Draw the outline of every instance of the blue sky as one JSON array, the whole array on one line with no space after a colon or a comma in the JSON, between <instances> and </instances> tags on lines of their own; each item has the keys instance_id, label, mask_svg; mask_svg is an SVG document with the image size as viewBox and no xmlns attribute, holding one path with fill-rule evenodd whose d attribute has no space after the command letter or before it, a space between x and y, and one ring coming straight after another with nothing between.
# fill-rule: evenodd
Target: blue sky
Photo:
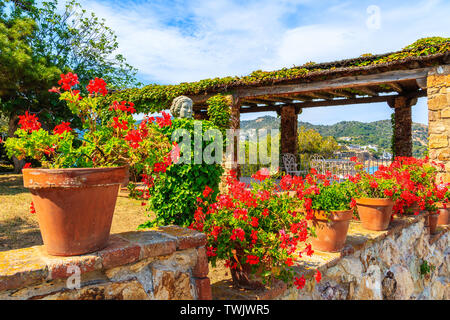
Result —
<instances>
[{"instance_id":1,"label":"blue sky","mask_svg":"<svg viewBox=\"0 0 450 320\"><path fill-rule=\"evenodd\" d=\"M450 37L450 0L397 1L275 0L243 1L221 0L200 0L184 1L180 0L132 1L82 0L83 7L105 19L107 24L116 32L120 46L118 51L126 57L129 63L139 69L138 78L143 83L175 84L182 82L232 75L245 75L255 70L271 70L298 65L311 61L323 62L356 57L364 53L383 53L399 50L419 38L429 36ZM306 121L316 124L332 124L346 119L366 122L389 119L391 110L385 103L375 104L307 109L299 116L299 120ZM427 112L426 99L422 97L413 109L413 121L427 124ZM241 119L245 120L273 113L255 113L242 115Z\"/></svg>"}]
</instances>

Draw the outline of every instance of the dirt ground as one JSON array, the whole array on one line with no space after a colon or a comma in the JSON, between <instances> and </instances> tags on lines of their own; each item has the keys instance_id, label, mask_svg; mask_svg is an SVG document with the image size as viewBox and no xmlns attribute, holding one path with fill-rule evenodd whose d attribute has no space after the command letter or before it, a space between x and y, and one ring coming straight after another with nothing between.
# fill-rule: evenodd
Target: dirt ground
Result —
<instances>
[{"instance_id":1,"label":"dirt ground","mask_svg":"<svg viewBox=\"0 0 450 320\"><path fill-rule=\"evenodd\" d=\"M30 213L31 194L23 186L22 174L0 174L0 251L5 251L7 250L38 245L42 245L42 241L36 216ZM114 215L111 229L111 233L117 233L135 230L141 224L149 219L145 210L140 201L127 198L125 194L119 194Z\"/></svg>"}]
</instances>

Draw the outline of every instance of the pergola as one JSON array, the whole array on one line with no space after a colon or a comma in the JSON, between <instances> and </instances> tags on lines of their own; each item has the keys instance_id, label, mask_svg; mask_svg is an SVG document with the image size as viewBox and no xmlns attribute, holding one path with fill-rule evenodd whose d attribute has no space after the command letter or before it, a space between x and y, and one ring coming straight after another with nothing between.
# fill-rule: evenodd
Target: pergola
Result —
<instances>
[{"instance_id":1,"label":"pergola","mask_svg":"<svg viewBox=\"0 0 450 320\"><path fill-rule=\"evenodd\" d=\"M218 94L227 95L231 104L231 129L240 129L240 113L275 111L281 116L281 152L297 154L297 118L304 108L308 108L386 102L394 111L395 124L393 129L395 155L400 156L412 156L411 107L417 102L417 98L427 96L429 113L428 121L429 139L429 159L445 164L445 168L439 174L446 182L450 181L450 38L422 38L400 51L379 55L366 54L356 58L327 63L308 63L299 67L287 68L275 71L256 71L247 76L209 79L176 85L150 85L140 89L128 89L112 95L108 98L134 101L143 111L152 112L164 110L175 96L182 95L190 97L194 102L194 116L198 119L207 119L208 99Z\"/></svg>"},{"instance_id":2,"label":"pergola","mask_svg":"<svg viewBox=\"0 0 450 320\"><path fill-rule=\"evenodd\" d=\"M412 156L411 107L416 104L417 98L428 96L429 118L429 136L430 158L446 163L446 181L450 182L449 175L450 99L449 82L450 66L450 57L448 52L421 57L412 57L388 63L357 67L346 67L354 63L356 59L352 59L323 64L315 64L314 68L323 70L310 72L306 77L281 81L268 85L243 84L189 96L194 102L194 110L198 119L207 119L207 99L218 93L225 93L230 95L232 115L231 128L236 129L240 127L240 113L276 111L281 118L281 152L297 154L297 118L304 108L308 108L386 102L394 111L395 124L393 129L395 154L399 156ZM377 57L389 56L385 54Z\"/></svg>"}]
</instances>

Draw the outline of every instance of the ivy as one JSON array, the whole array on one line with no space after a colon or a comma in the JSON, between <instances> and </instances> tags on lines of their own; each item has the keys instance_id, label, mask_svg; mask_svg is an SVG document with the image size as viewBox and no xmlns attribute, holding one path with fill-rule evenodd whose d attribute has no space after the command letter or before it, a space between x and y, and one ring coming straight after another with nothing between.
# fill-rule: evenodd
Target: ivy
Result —
<instances>
[{"instance_id":1,"label":"ivy","mask_svg":"<svg viewBox=\"0 0 450 320\"><path fill-rule=\"evenodd\" d=\"M133 101L137 110L146 113L158 112L167 109L173 99L178 96L183 95L195 95L219 91L223 93L229 92L232 87L240 85L269 85L277 82L301 78L315 72L327 70L328 71L336 69L336 63L324 64L320 65L313 62L309 62L301 66L295 66L291 68L285 68L274 71L267 71L257 70L246 76L231 76L220 78L206 79L195 82L183 83L176 85L163 85L153 84L140 88L132 88L115 92L109 95L105 99L104 104L108 105L115 100L120 101L124 100L129 101ZM385 55L380 56L376 56L369 54L365 54L357 59L350 60L338 67L353 68L392 62L410 57L419 57L433 54L444 53L450 51L450 38L434 37L420 39L400 51Z\"/></svg>"},{"instance_id":2,"label":"ivy","mask_svg":"<svg viewBox=\"0 0 450 320\"><path fill-rule=\"evenodd\" d=\"M230 107L231 103L230 98L220 94L219 94L212 97L207 100L208 107L207 112L210 121L221 130L223 136L226 137L226 129L229 129L230 127L231 110Z\"/></svg>"}]
</instances>

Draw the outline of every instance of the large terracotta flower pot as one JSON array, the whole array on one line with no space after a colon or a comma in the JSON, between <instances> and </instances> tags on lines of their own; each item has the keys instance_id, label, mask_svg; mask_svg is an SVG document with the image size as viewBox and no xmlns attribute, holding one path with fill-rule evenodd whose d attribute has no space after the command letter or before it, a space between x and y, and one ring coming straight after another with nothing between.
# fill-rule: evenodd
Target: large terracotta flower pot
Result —
<instances>
[{"instance_id":1,"label":"large terracotta flower pot","mask_svg":"<svg viewBox=\"0 0 450 320\"><path fill-rule=\"evenodd\" d=\"M117 167L113 168L80 168L58 169L23 169L24 186L30 189L40 228L45 248L50 255L65 256L79 255L99 250L105 247L109 237L112 220L119 188L126 174L126 167Z\"/></svg>"},{"instance_id":2,"label":"large terracotta flower pot","mask_svg":"<svg viewBox=\"0 0 450 320\"><path fill-rule=\"evenodd\" d=\"M362 198L358 199L355 199L360 219L361 219L362 225L365 229L379 231L386 230L388 227L391 219L394 202L388 198Z\"/></svg>"},{"instance_id":3,"label":"large terracotta flower pot","mask_svg":"<svg viewBox=\"0 0 450 320\"><path fill-rule=\"evenodd\" d=\"M449 208L450 204L444 205L444 203L437 203L438 208L439 212L438 220L437 221L437 225L446 225L450 223L449 218L449 214L450 210Z\"/></svg>"},{"instance_id":4,"label":"large terracotta flower pot","mask_svg":"<svg viewBox=\"0 0 450 320\"><path fill-rule=\"evenodd\" d=\"M310 223L314 226L317 237L313 237L311 243L314 250L330 252L339 252L344 247L349 226L351 220L353 215L353 210L337 211L332 211L328 217L324 211L320 210L314 210L314 216Z\"/></svg>"}]
</instances>

